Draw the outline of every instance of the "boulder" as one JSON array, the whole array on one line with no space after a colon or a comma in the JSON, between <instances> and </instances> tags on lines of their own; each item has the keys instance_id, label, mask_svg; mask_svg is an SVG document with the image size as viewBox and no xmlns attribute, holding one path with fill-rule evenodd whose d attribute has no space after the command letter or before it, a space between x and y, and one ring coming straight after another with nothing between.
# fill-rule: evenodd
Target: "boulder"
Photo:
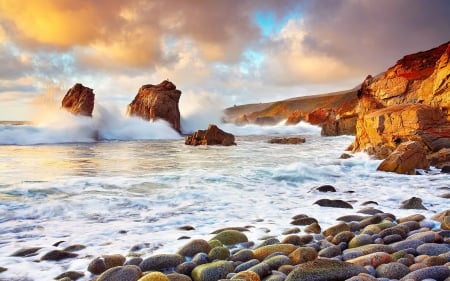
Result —
<instances>
[{"instance_id":1,"label":"boulder","mask_svg":"<svg viewBox=\"0 0 450 281\"><path fill-rule=\"evenodd\" d=\"M415 174L415 169L429 169L429 163L426 156L426 152L422 145L418 142L414 141L408 141L399 145L397 149L384 160L380 164L376 170L382 171L393 172L401 174Z\"/></svg>"},{"instance_id":2,"label":"boulder","mask_svg":"<svg viewBox=\"0 0 450 281\"><path fill-rule=\"evenodd\" d=\"M358 94L358 104L357 108L358 116L356 127L356 138L350 149L354 151L366 151L380 159L384 159L403 142L411 140L419 142L425 149L427 154L438 151L444 148L450 148L450 66L449 62L450 52L450 41L430 50L405 56L385 72L377 77L368 76L362 84Z\"/></svg>"},{"instance_id":3,"label":"boulder","mask_svg":"<svg viewBox=\"0 0 450 281\"><path fill-rule=\"evenodd\" d=\"M93 89L86 87L79 83L76 83L72 88L68 90L62 101L62 107L72 113L72 114L92 117L92 113L94 108L94 104L95 94L93 93Z\"/></svg>"},{"instance_id":4,"label":"boulder","mask_svg":"<svg viewBox=\"0 0 450 281\"><path fill-rule=\"evenodd\" d=\"M191 136L185 136L185 144L188 145L220 145L227 146L236 145L234 135L223 131L224 130L219 129L216 125L210 124L207 130L199 130Z\"/></svg>"},{"instance_id":5,"label":"boulder","mask_svg":"<svg viewBox=\"0 0 450 281\"><path fill-rule=\"evenodd\" d=\"M135 98L128 106L128 115L141 117L142 119L151 121L159 119L162 119L168 122L176 131L181 132L179 102L181 91L176 89L176 87L171 81L166 80L157 85L143 85L139 90Z\"/></svg>"}]
</instances>

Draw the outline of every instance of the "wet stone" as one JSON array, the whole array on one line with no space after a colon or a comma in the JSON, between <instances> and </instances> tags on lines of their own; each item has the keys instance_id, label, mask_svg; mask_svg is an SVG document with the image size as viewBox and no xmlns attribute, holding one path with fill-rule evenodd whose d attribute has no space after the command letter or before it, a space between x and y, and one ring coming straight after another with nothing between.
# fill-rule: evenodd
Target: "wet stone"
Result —
<instances>
[{"instance_id":1,"label":"wet stone","mask_svg":"<svg viewBox=\"0 0 450 281\"><path fill-rule=\"evenodd\" d=\"M65 259L74 258L78 256L79 255L71 252L59 250L53 250L45 254L41 257L41 260L45 260L58 261Z\"/></svg>"},{"instance_id":2,"label":"wet stone","mask_svg":"<svg viewBox=\"0 0 450 281\"><path fill-rule=\"evenodd\" d=\"M409 273L410 273L410 269L406 265L396 262L392 262L390 263L379 265L376 269L376 275L377 277L393 279L400 279L402 278Z\"/></svg>"},{"instance_id":3,"label":"wet stone","mask_svg":"<svg viewBox=\"0 0 450 281\"><path fill-rule=\"evenodd\" d=\"M27 257L34 256L38 254L37 252L43 248L41 247L29 247L31 248L26 248L20 249L11 254L11 256L16 257Z\"/></svg>"},{"instance_id":4,"label":"wet stone","mask_svg":"<svg viewBox=\"0 0 450 281\"><path fill-rule=\"evenodd\" d=\"M62 279L67 277L68 278L71 280L76 280L84 276L85 274L83 272L77 271L68 271L61 274L54 278L57 280Z\"/></svg>"},{"instance_id":5,"label":"wet stone","mask_svg":"<svg viewBox=\"0 0 450 281\"><path fill-rule=\"evenodd\" d=\"M447 253L449 250L450 252L450 245L448 244L427 243L426 243L425 244L418 246L416 250L417 250L418 254L423 254L431 256L438 256L436 255Z\"/></svg>"}]
</instances>

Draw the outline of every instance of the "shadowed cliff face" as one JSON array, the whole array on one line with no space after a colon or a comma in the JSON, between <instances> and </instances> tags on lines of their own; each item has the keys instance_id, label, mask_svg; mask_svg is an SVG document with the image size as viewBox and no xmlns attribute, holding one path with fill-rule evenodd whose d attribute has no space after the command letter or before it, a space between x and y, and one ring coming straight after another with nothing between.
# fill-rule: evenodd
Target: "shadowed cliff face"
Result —
<instances>
[{"instance_id":1,"label":"shadowed cliff face","mask_svg":"<svg viewBox=\"0 0 450 281\"><path fill-rule=\"evenodd\" d=\"M94 108L94 100L95 96L92 89L86 87L79 83L77 83L70 89L68 91L62 101L62 107L72 113L76 115L80 115L92 117L92 113Z\"/></svg>"},{"instance_id":2,"label":"shadowed cliff face","mask_svg":"<svg viewBox=\"0 0 450 281\"><path fill-rule=\"evenodd\" d=\"M411 140L418 141L429 152L435 152L446 147L450 147L450 116L448 110L450 106L450 67L449 63L450 51L450 42L430 50L405 56L379 77L374 78L369 76L364 81L358 94L359 99L357 110L359 115L356 127L356 138L353 144L353 151L365 150L379 158L386 158L400 143Z\"/></svg>"},{"instance_id":3,"label":"shadowed cliff face","mask_svg":"<svg viewBox=\"0 0 450 281\"><path fill-rule=\"evenodd\" d=\"M181 95L181 91L176 89L176 86L171 82L166 80L157 85L145 85L140 88L137 95L128 107L128 114L131 116L138 116L148 121L160 119L166 120L173 128L179 132L181 132L180 120L179 101Z\"/></svg>"}]
</instances>

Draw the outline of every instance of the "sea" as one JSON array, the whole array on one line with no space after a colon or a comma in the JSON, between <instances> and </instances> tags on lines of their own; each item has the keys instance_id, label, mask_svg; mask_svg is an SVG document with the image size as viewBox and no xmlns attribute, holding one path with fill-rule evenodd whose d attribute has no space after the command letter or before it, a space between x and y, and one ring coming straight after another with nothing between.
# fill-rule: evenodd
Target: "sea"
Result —
<instances>
[{"instance_id":1,"label":"sea","mask_svg":"<svg viewBox=\"0 0 450 281\"><path fill-rule=\"evenodd\" d=\"M183 137L173 130L163 121L147 122L140 119L120 116L104 107L94 118L74 116L64 111L34 122L0 122L0 268L8 269L0 274L0 280L52 280L65 271L81 271L86 275L78 280L90 280L94 277L87 271L88 263L96 257L107 254L148 257L155 254L174 253L191 239L211 239L213 230L226 227L248 227L247 237L256 244L268 237L283 238L282 232L295 226L291 224L293 215L304 214L316 218L323 229L337 223L336 219L343 215L355 214L363 208L371 207L394 214L399 217L420 213L430 220L432 215L449 208L448 200L439 196L450 192L450 176L435 168L411 176L376 171L380 162L363 153L356 153L346 160L340 158L355 136L321 137L319 127L302 122L293 126L277 125L264 127L255 125L238 126L217 121L220 128L236 135L236 146L185 146ZM54 261L42 261L41 257L52 250L65 248L72 245L83 245L76 258ZM181 119L183 128L205 129L210 119L195 115ZM322 207L314 203L320 199L340 199L350 202L354 209ZM305 138L305 143L294 145L270 144L270 138L296 136ZM409 210L400 208L402 202L412 197L420 197L427 210ZM16 250L39 246L35 255L24 257L11 256ZM333 185L338 192L321 193L316 188L323 185Z\"/></svg>"}]
</instances>

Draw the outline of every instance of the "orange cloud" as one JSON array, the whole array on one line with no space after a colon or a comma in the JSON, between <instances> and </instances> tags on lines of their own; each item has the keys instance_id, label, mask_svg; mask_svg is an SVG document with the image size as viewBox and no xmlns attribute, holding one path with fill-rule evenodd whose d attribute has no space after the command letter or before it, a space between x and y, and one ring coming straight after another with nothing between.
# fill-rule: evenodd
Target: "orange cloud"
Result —
<instances>
[{"instance_id":1,"label":"orange cloud","mask_svg":"<svg viewBox=\"0 0 450 281\"><path fill-rule=\"evenodd\" d=\"M70 3L74 1L61 0L55 1L24 1L4 0L0 2L0 16L12 24L13 33L17 35L19 40L29 47L46 45L57 48L68 48L74 45L83 45L98 37L102 29L96 28L100 23L98 9L93 5L94 1L85 2L85 6L76 6Z\"/></svg>"}]
</instances>

